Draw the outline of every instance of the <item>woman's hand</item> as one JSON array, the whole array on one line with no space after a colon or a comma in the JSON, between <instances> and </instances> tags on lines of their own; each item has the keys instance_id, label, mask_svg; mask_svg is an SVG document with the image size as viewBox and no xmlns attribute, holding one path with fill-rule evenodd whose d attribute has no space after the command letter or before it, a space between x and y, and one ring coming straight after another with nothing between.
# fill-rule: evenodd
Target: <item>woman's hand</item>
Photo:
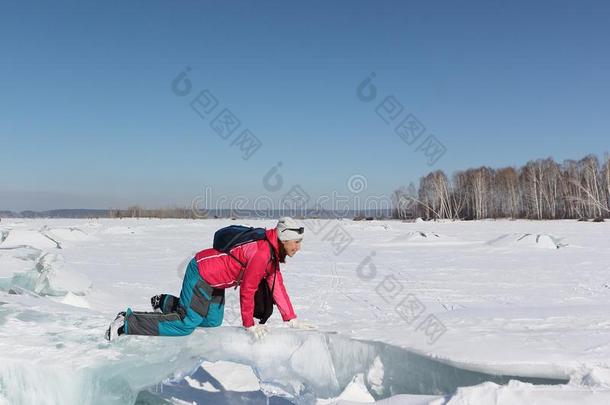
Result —
<instances>
[{"instance_id":1,"label":"woman's hand","mask_svg":"<svg viewBox=\"0 0 610 405\"><path fill-rule=\"evenodd\" d=\"M301 330L316 330L319 328L318 327L310 323L303 321L298 320L294 318L287 322L291 328L293 328Z\"/></svg>"},{"instance_id":2,"label":"woman's hand","mask_svg":"<svg viewBox=\"0 0 610 405\"><path fill-rule=\"evenodd\" d=\"M258 324L253 326L246 328L246 331L257 340L261 340L268 332L268 330L266 326L262 324Z\"/></svg>"}]
</instances>

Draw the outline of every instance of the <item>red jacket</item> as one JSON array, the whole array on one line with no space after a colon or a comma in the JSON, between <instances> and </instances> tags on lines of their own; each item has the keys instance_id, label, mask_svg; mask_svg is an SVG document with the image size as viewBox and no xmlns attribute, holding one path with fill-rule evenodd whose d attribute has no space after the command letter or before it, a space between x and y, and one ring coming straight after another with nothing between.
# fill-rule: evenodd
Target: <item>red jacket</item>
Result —
<instances>
[{"instance_id":1,"label":"red jacket","mask_svg":"<svg viewBox=\"0 0 610 405\"><path fill-rule=\"evenodd\" d=\"M247 243L232 249L231 254L238 258L241 262L246 264L240 286L240 301L243 326L249 327L254 325L254 295L261 280L265 277L271 290L275 278L276 276L273 296L275 303L281 314L283 320L287 321L296 317L291 302L284 285L282 275L278 268L277 275L275 276L275 267L272 262L269 244L264 240ZM201 277L214 288L225 289L235 286L242 268L239 262L227 254L214 249L210 248L198 252L195 256ZM277 257L279 257L279 243L277 237L277 228L265 230L267 237L274 249Z\"/></svg>"}]
</instances>

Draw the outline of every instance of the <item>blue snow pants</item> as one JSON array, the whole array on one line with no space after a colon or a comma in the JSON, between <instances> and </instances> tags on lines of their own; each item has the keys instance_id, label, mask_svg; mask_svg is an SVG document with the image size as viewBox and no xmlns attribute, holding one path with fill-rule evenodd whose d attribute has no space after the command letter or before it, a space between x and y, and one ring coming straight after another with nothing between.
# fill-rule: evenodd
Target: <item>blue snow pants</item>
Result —
<instances>
[{"instance_id":1,"label":"blue snow pants","mask_svg":"<svg viewBox=\"0 0 610 405\"><path fill-rule=\"evenodd\" d=\"M216 327L222 324L224 313L224 289L214 289L199 274L197 262L194 258L187 267L179 298L168 294L162 294L161 312L137 312L127 309L124 328L125 334L132 335L167 336L182 336L191 334L196 327Z\"/></svg>"}]
</instances>

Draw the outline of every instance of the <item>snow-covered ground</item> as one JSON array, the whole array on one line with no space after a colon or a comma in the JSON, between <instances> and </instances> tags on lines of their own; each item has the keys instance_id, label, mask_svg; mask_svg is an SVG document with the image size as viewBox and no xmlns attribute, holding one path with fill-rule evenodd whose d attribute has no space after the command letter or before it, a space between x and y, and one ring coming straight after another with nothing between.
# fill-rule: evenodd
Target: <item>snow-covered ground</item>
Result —
<instances>
[{"instance_id":1,"label":"snow-covered ground","mask_svg":"<svg viewBox=\"0 0 610 405\"><path fill-rule=\"evenodd\" d=\"M268 323L272 331L262 342L252 342L241 328L236 290L228 291L224 326L220 328L199 330L185 338L125 337L110 344L103 339L104 330L117 312L130 306L133 310L149 310L149 296L163 292L178 294L185 266L196 251L211 246L214 230L236 222L228 220L67 220L3 220L0 224L0 404L88 404L163 403L347 403L377 401L382 404L520 404L533 403L608 404L610 395L610 224L569 221L537 221L428 222L307 220L303 250L281 267L287 288L299 317L320 325L321 332L294 331L285 327L276 313ZM275 220L239 220L245 225L273 227Z\"/></svg>"}]
</instances>

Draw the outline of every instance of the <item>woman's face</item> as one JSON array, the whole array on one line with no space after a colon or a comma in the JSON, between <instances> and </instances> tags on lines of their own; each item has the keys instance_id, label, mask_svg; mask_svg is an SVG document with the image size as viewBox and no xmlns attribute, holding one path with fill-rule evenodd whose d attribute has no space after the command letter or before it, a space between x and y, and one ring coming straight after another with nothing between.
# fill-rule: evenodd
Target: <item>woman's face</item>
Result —
<instances>
[{"instance_id":1,"label":"woman's face","mask_svg":"<svg viewBox=\"0 0 610 405\"><path fill-rule=\"evenodd\" d=\"M294 254L300 250L301 246L301 240L290 240L286 241L280 241L283 245L287 255L290 257L294 256Z\"/></svg>"}]
</instances>

